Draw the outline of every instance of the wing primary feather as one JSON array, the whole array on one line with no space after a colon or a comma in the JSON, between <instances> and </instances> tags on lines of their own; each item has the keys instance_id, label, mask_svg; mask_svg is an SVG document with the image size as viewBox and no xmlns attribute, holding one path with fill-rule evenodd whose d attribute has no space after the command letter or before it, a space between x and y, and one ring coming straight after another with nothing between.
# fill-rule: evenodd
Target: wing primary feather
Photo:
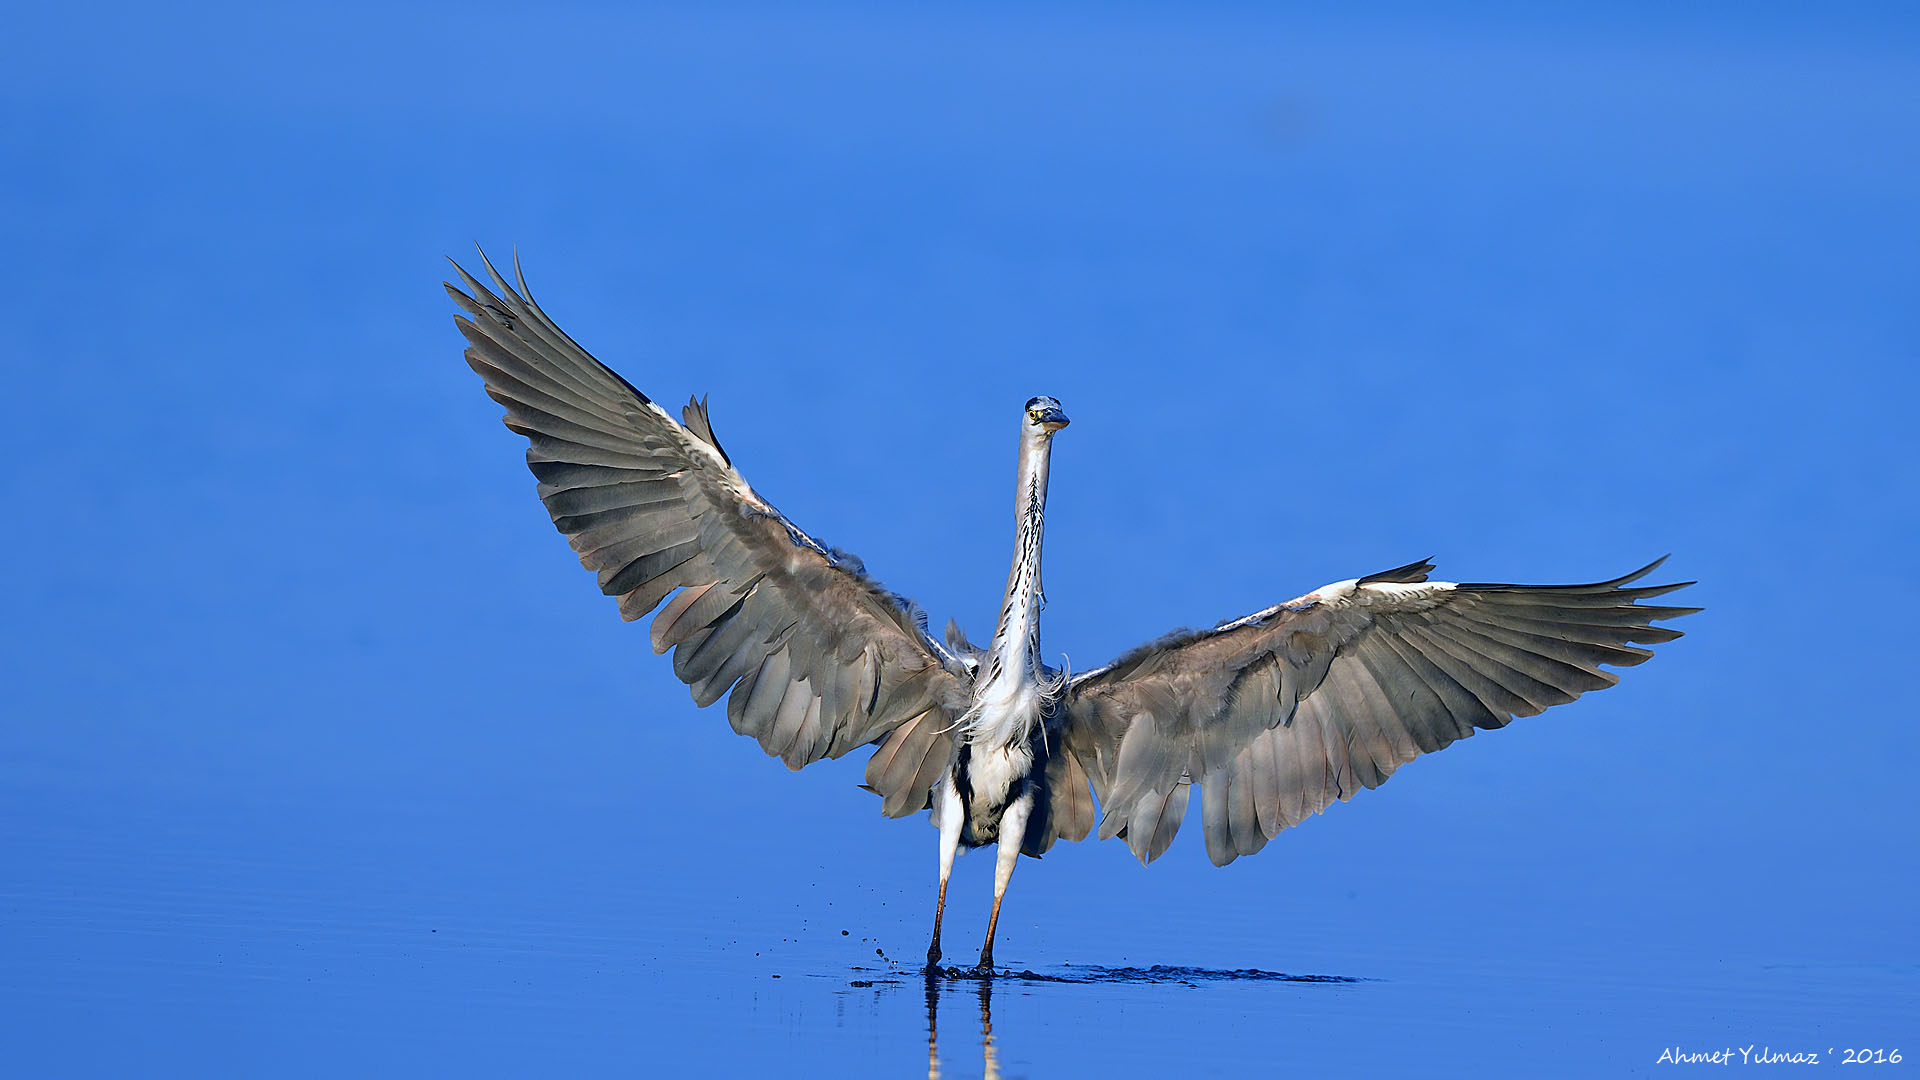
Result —
<instances>
[{"instance_id":1,"label":"wing primary feather","mask_svg":"<svg viewBox=\"0 0 1920 1080\"><path fill-rule=\"evenodd\" d=\"M1365 669L1385 711L1383 726L1405 730L1418 753L1435 753L1463 735L1450 712L1434 693L1387 643L1387 634L1370 635L1353 647L1353 658Z\"/></svg>"},{"instance_id":2,"label":"wing primary feather","mask_svg":"<svg viewBox=\"0 0 1920 1080\"><path fill-rule=\"evenodd\" d=\"M1497 679L1542 709L1573 701L1582 686L1590 686L1596 682L1597 676L1568 664L1506 644L1483 633L1463 620L1437 621L1430 624L1431 629L1499 667L1492 671Z\"/></svg>"},{"instance_id":3,"label":"wing primary feather","mask_svg":"<svg viewBox=\"0 0 1920 1080\"><path fill-rule=\"evenodd\" d=\"M1403 638L1419 650L1429 661L1480 700L1490 713L1498 717L1536 714L1538 710L1530 703L1483 671L1470 660L1457 654L1465 650L1431 633L1423 626L1408 626L1402 630ZM1503 726L1507 721L1503 719L1498 726Z\"/></svg>"},{"instance_id":4,"label":"wing primary feather","mask_svg":"<svg viewBox=\"0 0 1920 1080\"><path fill-rule=\"evenodd\" d=\"M1490 711L1486 703L1433 662L1418 646L1396 634L1383 635L1382 641L1416 672L1456 724L1470 733L1473 728L1498 728L1507 722L1505 718Z\"/></svg>"}]
</instances>

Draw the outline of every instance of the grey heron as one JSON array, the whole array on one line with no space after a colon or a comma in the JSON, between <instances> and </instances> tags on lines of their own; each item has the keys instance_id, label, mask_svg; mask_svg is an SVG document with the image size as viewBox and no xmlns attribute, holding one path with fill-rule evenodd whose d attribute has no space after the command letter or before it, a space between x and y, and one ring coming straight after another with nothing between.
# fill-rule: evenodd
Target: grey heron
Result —
<instances>
[{"instance_id":1,"label":"grey heron","mask_svg":"<svg viewBox=\"0 0 1920 1080\"><path fill-rule=\"evenodd\" d=\"M1218 866L1261 850L1278 832L1382 782L1413 758L1617 682L1602 666L1636 666L1681 631L1653 625L1700 609L1641 603L1692 583L1636 586L1660 561L1610 581L1577 585L1464 584L1430 580L1426 560L1337 583L1206 630L1176 632L1071 678L1040 657L1041 552L1052 443L1069 419L1055 398L1033 397L1020 413L1014 555L992 640L978 648L951 624L938 641L917 606L871 579L858 561L815 540L753 489L717 440L703 400L690 400L677 419L573 341L534 302L515 261L517 290L486 262L491 289L455 264L465 290L449 284L469 363L529 446L525 457L552 520L628 621L656 611L650 639L703 708L726 697L729 724L792 769L871 746L864 779L891 818L927 810L938 831L938 888L928 962L937 964L947 885L958 850L996 845L992 906L978 967L990 973L997 919L1018 856L1043 854L1057 839L1122 838L1143 863L1159 858L1176 836L1198 785L1206 852Z\"/></svg>"}]
</instances>

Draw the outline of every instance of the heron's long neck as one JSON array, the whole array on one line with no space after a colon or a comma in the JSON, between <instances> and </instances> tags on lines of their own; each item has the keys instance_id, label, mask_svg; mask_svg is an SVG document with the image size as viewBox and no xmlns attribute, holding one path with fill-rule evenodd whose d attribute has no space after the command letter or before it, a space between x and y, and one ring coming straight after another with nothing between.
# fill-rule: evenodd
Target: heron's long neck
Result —
<instances>
[{"instance_id":1,"label":"heron's long neck","mask_svg":"<svg viewBox=\"0 0 1920 1080\"><path fill-rule=\"evenodd\" d=\"M1018 471L1016 547L1001 610L989 651L988 687L1030 686L1039 679L1040 667L1038 619L1043 598L1040 578L1043 523L1047 491L1051 438L1030 430L1023 432Z\"/></svg>"}]
</instances>

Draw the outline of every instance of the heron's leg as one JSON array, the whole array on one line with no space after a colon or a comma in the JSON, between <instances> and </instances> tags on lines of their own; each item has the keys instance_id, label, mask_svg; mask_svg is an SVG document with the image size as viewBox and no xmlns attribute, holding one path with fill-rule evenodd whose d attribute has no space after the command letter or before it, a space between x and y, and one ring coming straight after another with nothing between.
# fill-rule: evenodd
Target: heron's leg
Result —
<instances>
[{"instance_id":1,"label":"heron's leg","mask_svg":"<svg viewBox=\"0 0 1920 1080\"><path fill-rule=\"evenodd\" d=\"M1001 904L1009 881L1022 848L1027 822L1033 803L1033 794L1029 790L1008 805L1001 820L996 859L994 898L989 925L979 961L979 969L984 973L992 968L993 946Z\"/></svg>"},{"instance_id":2,"label":"heron's leg","mask_svg":"<svg viewBox=\"0 0 1920 1080\"><path fill-rule=\"evenodd\" d=\"M928 952L928 966L936 965L941 957L940 938L946 891L954 859L958 849L965 810L951 777L943 777L935 794L937 802L939 833L939 883L932 937Z\"/></svg>"}]
</instances>

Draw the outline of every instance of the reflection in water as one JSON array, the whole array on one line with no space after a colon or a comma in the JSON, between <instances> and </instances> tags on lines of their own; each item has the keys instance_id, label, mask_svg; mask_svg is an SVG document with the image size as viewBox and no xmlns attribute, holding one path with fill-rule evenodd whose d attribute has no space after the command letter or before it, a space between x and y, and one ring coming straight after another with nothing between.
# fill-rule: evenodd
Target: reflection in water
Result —
<instances>
[{"instance_id":1,"label":"reflection in water","mask_svg":"<svg viewBox=\"0 0 1920 1080\"><path fill-rule=\"evenodd\" d=\"M942 970L930 968L925 975L928 1041L928 1080L939 1080L941 1075L938 1048L938 1015L940 994L946 977ZM992 1028L991 1010L992 978L979 978L977 988L984 1067L983 1074L986 1080L997 1080L1000 1074Z\"/></svg>"},{"instance_id":2,"label":"reflection in water","mask_svg":"<svg viewBox=\"0 0 1920 1080\"><path fill-rule=\"evenodd\" d=\"M1364 982L1363 978L1335 975L1298 975L1255 969L1214 969L1161 965L1149 967L1109 967L1093 965L1063 965L1058 972L1002 971L983 974L974 969L933 966L925 970L929 1080L939 1080L941 1073L938 1040L939 1003L942 991L951 983L973 982L977 988L984 1073L987 1080L997 1080L1000 1074L991 1016L991 993L995 980L1038 983L1181 985L1195 988L1202 983L1258 981L1340 985Z\"/></svg>"},{"instance_id":3,"label":"reflection in water","mask_svg":"<svg viewBox=\"0 0 1920 1080\"><path fill-rule=\"evenodd\" d=\"M981 1022L981 1033L983 1052L985 1080L998 1080L999 1073L991 1023L991 980L980 980L978 992Z\"/></svg>"},{"instance_id":4,"label":"reflection in water","mask_svg":"<svg viewBox=\"0 0 1920 1080\"><path fill-rule=\"evenodd\" d=\"M940 1074L938 1050L938 1007L939 985L933 973L929 971L925 983L925 997L928 1021L928 1080L939 1080Z\"/></svg>"}]
</instances>

